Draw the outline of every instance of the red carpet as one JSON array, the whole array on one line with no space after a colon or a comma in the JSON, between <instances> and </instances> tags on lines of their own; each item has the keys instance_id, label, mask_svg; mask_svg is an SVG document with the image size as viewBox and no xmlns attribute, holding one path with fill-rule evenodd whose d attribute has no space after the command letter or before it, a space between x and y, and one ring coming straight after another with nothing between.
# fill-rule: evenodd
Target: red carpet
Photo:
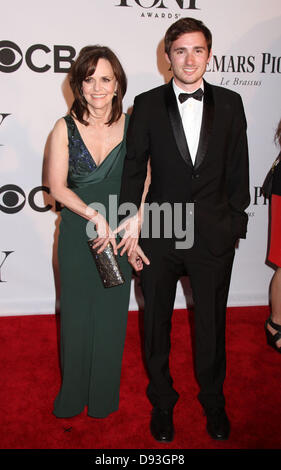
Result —
<instances>
[{"instance_id":1,"label":"red carpet","mask_svg":"<svg viewBox=\"0 0 281 470\"><path fill-rule=\"evenodd\" d=\"M60 380L58 357L57 318L51 315L6 317L0 318L1 364L1 381L0 398L1 408L0 449L162 449L166 451L172 449L281 449L281 437L280 433L281 417L280 371L281 357L266 344L263 326L269 310L264 307L246 308L229 308L227 324L227 349L228 365L225 392L228 412L232 425L230 440L223 442L211 441L205 430L205 418L197 399L198 387L194 377L192 353L192 314L182 310L175 310L173 320L171 368L175 386L180 394L174 417L176 433L174 443L162 445L154 441L149 432L150 406L145 394L147 380L142 360L140 335L141 315L130 311L129 317L121 383L119 411L104 420L87 417L86 413L71 419L57 419L52 413L53 401L58 391Z\"/></svg>"}]
</instances>

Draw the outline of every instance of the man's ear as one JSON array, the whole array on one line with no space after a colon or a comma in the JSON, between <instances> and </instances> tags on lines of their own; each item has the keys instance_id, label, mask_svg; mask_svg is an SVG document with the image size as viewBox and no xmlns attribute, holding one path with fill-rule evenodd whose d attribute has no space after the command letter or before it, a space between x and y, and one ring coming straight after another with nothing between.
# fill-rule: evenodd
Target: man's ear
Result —
<instances>
[{"instance_id":1,"label":"man's ear","mask_svg":"<svg viewBox=\"0 0 281 470\"><path fill-rule=\"evenodd\" d=\"M170 59L167 53L165 51L165 57L166 61L170 64L169 65L171 64Z\"/></svg>"},{"instance_id":2,"label":"man's ear","mask_svg":"<svg viewBox=\"0 0 281 470\"><path fill-rule=\"evenodd\" d=\"M210 61L212 57L212 50L211 48L209 55L207 63L209 64Z\"/></svg>"},{"instance_id":3,"label":"man's ear","mask_svg":"<svg viewBox=\"0 0 281 470\"><path fill-rule=\"evenodd\" d=\"M165 58L166 60L169 65L169 70L171 70L171 62L169 57L167 53L165 51Z\"/></svg>"}]
</instances>

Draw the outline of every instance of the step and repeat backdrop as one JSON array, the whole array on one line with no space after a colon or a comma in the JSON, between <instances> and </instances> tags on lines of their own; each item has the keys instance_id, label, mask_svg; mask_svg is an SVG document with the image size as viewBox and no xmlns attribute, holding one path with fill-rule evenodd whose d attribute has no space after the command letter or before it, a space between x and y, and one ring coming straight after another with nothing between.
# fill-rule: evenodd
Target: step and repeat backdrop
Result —
<instances>
[{"instance_id":1,"label":"step and repeat backdrop","mask_svg":"<svg viewBox=\"0 0 281 470\"><path fill-rule=\"evenodd\" d=\"M72 62L81 48L90 44L108 45L117 54L125 69L128 79L128 90L124 100L124 110L129 112L136 94L167 82L171 78L163 51L163 37L170 24L187 15L203 20L213 33L213 56L205 76L206 81L232 89L241 94L247 118L250 159L250 175L251 203L248 209L249 219L248 238L240 241L236 254L228 305L267 305L268 291L273 269L266 264L268 229L268 203L261 194L262 181L278 152L274 142L274 134L281 115L280 79L281 75L281 9L280 0L82 0L67 0L39 2L35 0L9 0L1 14L0 59L0 237L0 315L48 314L57 311L59 295L59 285L56 254L60 207L50 196L45 170L50 134L56 120L67 113L73 99L66 77ZM180 308L192 301L188 279L179 281L175 307ZM132 280L130 310L137 309L141 298L137 280Z\"/></svg>"}]
</instances>

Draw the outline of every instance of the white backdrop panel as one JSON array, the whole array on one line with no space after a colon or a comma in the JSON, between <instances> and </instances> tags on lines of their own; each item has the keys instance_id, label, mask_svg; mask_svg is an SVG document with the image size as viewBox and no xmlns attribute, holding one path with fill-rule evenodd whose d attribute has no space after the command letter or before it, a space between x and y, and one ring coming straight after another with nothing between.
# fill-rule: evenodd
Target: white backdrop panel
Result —
<instances>
[{"instance_id":1,"label":"white backdrop panel","mask_svg":"<svg viewBox=\"0 0 281 470\"><path fill-rule=\"evenodd\" d=\"M118 55L128 76L128 90L124 100L124 111L130 109L136 94L162 84L171 77L163 57L163 37L170 24L182 16L192 16L204 21L213 33L213 58L205 77L209 82L226 86L240 93L244 103L248 124L250 163L251 204L249 208L249 226L247 240L242 240L236 254L228 305L260 305L268 303L268 287L273 271L266 264L268 206L260 195L260 187L267 171L277 153L273 140L274 132L280 117L281 102L280 87L281 61L280 53L281 9L279 0L238 0L234 2L218 0L82 0L78 3L73 0L48 1L44 3L33 0L20 1L10 0L2 13L0 48L0 77L1 81L0 120L0 161L1 169L0 192L0 221L1 225L0 252L0 315L53 313L58 292L56 269L56 241L59 215L55 203L48 195L42 175L43 162L48 146L48 137L56 120L66 114L72 98L66 78L69 64L63 57L76 54L84 45L101 44L111 47ZM191 300L186 278L178 285L176 308L184 307ZM138 296L132 286L130 310L136 309Z\"/></svg>"}]
</instances>

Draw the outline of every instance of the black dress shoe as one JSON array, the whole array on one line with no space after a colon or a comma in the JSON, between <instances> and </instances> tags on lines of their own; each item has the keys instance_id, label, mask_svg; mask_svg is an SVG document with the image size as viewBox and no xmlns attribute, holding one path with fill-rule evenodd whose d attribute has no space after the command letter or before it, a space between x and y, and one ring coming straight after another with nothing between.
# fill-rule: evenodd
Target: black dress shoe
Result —
<instances>
[{"instance_id":1,"label":"black dress shoe","mask_svg":"<svg viewBox=\"0 0 281 470\"><path fill-rule=\"evenodd\" d=\"M173 417L173 409L161 409L155 406L152 411L152 415L151 419L150 428L152 436L159 442L171 442L174 436Z\"/></svg>"},{"instance_id":2,"label":"black dress shoe","mask_svg":"<svg viewBox=\"0 0 281 470\"><path fill-rule=\"evenodd\" d=\"M207 431L211 438L217 440L227 440L229 436L230 432L230 424L224 408L215 408L206 410L207 424Z\"/></svg>"}]
</instances>

